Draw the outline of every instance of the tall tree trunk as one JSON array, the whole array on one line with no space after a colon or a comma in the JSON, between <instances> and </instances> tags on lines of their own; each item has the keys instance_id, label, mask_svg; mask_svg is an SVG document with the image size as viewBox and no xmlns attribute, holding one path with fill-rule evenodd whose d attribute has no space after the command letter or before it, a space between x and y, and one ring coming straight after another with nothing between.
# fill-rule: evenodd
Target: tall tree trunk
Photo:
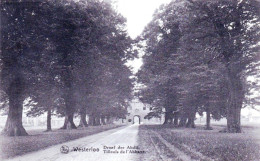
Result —
<instances>
[{"instance_id":1,"label":"tall tree trunk","mask_svg":"<svg viewBox=\"0 0 260 161\"><path fill-rule=\"evenodd\" d=\"M237 76L236 72L233 72L234 69L229 69L233 67L228 67L228 76L229 94L229 98L227 110L227 132L232 133L240 133L241 131L241 124L240 120L241 114L241 110L243 101L243 97L242 82L239 76Z\"/></svg>"},{"instance_id":2,"label":"tall tree trunk","mask_svg":"<svg viewBox=\"0 0 260 161\"><path fill-rule=\"evenodd\" d=\"M47 115L47 130L45 131L52 131L51 124L51 108L48 108Z\"/></svg>"},{"instance_id":3,"label":"tall tree trunk","mask_svg":"<svg viewBox=\"0 0 260 161\"><path fill-rule=\"evenodd\" d=\"M208 106L206 109L206 126L205 130L212 130L213 129L210 125L210 119L211 121L210 113L211 115L210 110Z\"/></svg>"},{"instance_id":4,"label":"tall tree trunk","mask_svg":"<svg viewBox=\"0 0 260 161\"><path fill-rule=\"evenodd\" d=\"M64 119L64 125L59 129L66 129L68 124L68 117L66 115Z\"/></svg>"},{"instance_id":5,"label":"tall tree trunk","mask_svg":"<svg viewBox=\"0 0 260 161\"><path fill-rule=\"evenodd\" d=\"M195 124L194 120L195 122L196 112L190 112L188 119L188 121L186 125L186 127L193 128L195 128Z\"/></svg>"},{"instance_id":6,"label":"tall tree trunk","mask_svg":"<svg viewBox=\"0 0 260 161\"><path fill-rule=\"evenodd\" d=\"M94 118L92 114L90 114L89 117L89 122L88 120L89 126L94 126Z\"/></svg>"},{"instance_id":7,"label":"tall tree trunk","mask_svg":"<svg viewBox=\"0 0 260 161\"><path fill-rule=\"evenodd\" d=\"M22 94L23 88L22 80L17 73L16 77L10 85L10 86L8 90L9 104L9 108L8 117L4 128L2 132L3 135L12 136L24 136L28 135L24 128L22 124L23 105L23 98Z\"/></svg>"},{"instance_id":8,"label":"tall tree trunk","mask_svg":"<svg viewBox=\"0 0 260 161\"><path fill-rule=\"evenodd\" d=\"M93 116L93 126L96 126L97 122L96 124L96 116Z\"/></svg>"},{"instance_id":9,"label":"tall tree trunk","mask_svg":"<svg viewBox=\"0 0 260 161\"><path fill-rule=\"evenodd\" d=\"M101 119L102 125L106 125L105 118L105 116L101 116Z\"/></svg>"},{"instance_id":10,"label":"tall tree trunk","mask_svg":"<svg viewBox=\"0 0 260 161\"><path fill-rule=\"evenodd\" d=\"M186 124L188 118L186 116L182 115L180 119L179 126L180 127L184 127Z\"/></svg>"},{"instance_id":11,"label":"tall tree trunk","mask_svg":"<svg viewBox=\"0 0 260 161\"><path fill-rule=\"evenodd\" d=\"M195 118L193 117L189 117L188 120L187 124L186 122L186 127L191 128L195 128L195 122L194 124Z\"/></svg>"},{"instance_id":12,"label":"tall tree trunk","mask_svg":"<svg viewBox=\"0 0 260 161\"><path fill-rule=\"evenodd\" d=\"M73 121L73 115L69 114L70 115L66 115L65 118L63 127L59 128L62 129L76 129L76 126Z\"/></svg>"},{"instance_id":13,"label":"tall tree trunk","mask_svg":"<svg viewBox=\"0 0 260 161\"><path fill-rule=\"evenodd\" d=\"M101 125L100 120L100 116L96 116L94 120L95 120L94 125L95 126L100 126Z\"/></svg>"},{"instance_id":14,"label":"tall tree trunk","mask_svg":"<svg viewBox=\"0 0 260 161\"><path fill-rule=\"evenodd\" d=\"M88 124L86 120L86 110L87 109L83 108L80 113L80 122L78 127L88 127Z\"/></svg>"},{"instance_id":15,"label":"tall tree trunk","mask_svg":"<svg viewBox=\"0 0 260 161\"><path fill-rule=\"evenodd\" d=\"M107 116L106 122L107 124L111 124L112 122L112 118L109 116Z\"/></svg>"},{"instance_id":16,"label":"tall tree trunk","mask_svg":"<svg viewBox=\"0 0 260 161\"><path fill-rule=\"evenodd\" d=\"M173 124L173 115L174 114L170 113L169 122L169 124Z\"/></svg>"},{"instance_id":17,"label":"tall tree trunk","mask_svg":"<svg viewBox=\"0 0 260 161\"><path fill-rule=\"evenodd\" d=\"M172 111L166 111L165 114L165 120L163 124L165 125L166 124L172 124L173 120L173 115Z\"/></svg>"},{"instance_id":18,"label":"tall tree trunk","mask_svg":"<svg viewBox=\"0 0 260 161\"><path fill-rule=\"evenodd\" d=\"M70 113L68 116L69 128L68 127L67 125L67 129L75 129L77 128L73 121L74 113Z\"/></svg>"},{"instance_id":19,"label":"tall tree trunk","mask_svg":"<svg viewBox=\"0 0 260 161\"><path fill-rule=\"evenodd\" d=\"M165 119L163 125L164 125L168 124L169 116L169 112L165 112L165 117L164 115Z\"/></svg>"},{"instance_id":20,"label":"tall tree trunk","mask_svg":"<svg viewBox=\"0 0 260 161\"><path fill-rule=\"evenodd\" d=\"M71 108L72 105L71 100L73 98L66 98L69 100L65 100L66 110L66 115L67 121L64 122L64 125L62 129L75 129L77 128L73 121L74 114L74 110L72 106Z\"/></svg>"},{"instance_id":21,"label":"tall tree trunk","mask_svg":"<svg viewBox=\"0 0 260 161\"><path fill-rule=\"evenodd\" d=\"M67 118L67 121L64 122L64 126L60 129L75 129L77 128L73 121L74 113L75 109L74 108L74 98L73 93L72 78L73 80L71 70L69 66L70 66L70 64L67 59L68 54L67 52L64 56L65 63L64 66L66 67L62 74L62 79L64 83L65 87L64 89L64 93L63 97L65 102L65 114Z\"/></svg>"},{"instance_id":22,"label":"tall tree trunk","mask_svg":"<svg viewBox=\"0 0 260 161\"><path fill-rule=\"evenodd\" d=\"M178 112L175 112L173 118L174 116L174 126L176 126L177 128L178 124Z\"/></svg>"}]
</instances>

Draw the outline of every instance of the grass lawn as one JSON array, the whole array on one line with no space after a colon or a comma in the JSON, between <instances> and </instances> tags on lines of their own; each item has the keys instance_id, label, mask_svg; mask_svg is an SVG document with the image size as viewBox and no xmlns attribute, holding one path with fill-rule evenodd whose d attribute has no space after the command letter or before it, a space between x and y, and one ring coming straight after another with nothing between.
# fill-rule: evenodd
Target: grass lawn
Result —
<instances>
[{"instance_id":1,"label":"grass lawn","mask_svg":"<svg viewBox=\"0 0 260 161\"><path fill-rule=\"evenodd\" d=\"M87 136L104 131L122 126L123 125L104 125L102 126L94 126L88 127L84 129L68 130L54 130L51 132L43 132L43 130L28 130L29 136L10 137L4 136L0 136L0 161L2 157L2 159L6 159L12 157L24 154L29 152L36 151L47 148L47 147L58 144L73 140Z\"/></svg>"},{"instance_id":2,"label":"grass lawn","mask_svg":"<svg viewBox=\"0 0 260 161\"><path fill-rule=\"evenodd\" d=\"M252 132L257 128L250 126L243 127L243 133L237 134L223 133L219 133L219 131L224 128L220 126L213 126L214 130L204 130L202 126L198 126L196 129L180 128L176 128L159 125L142 125L140 127L139 136L146 139L140 139L140 147L144 148L150 144L148 151L141 159L145 160L145 158L149 157L155 160L158 160L163 157L167 160L178 160L178 156L169 151L170 148L162 144L162 143L155 134L159 134L162 138L172 145L177 149L181 151L195 160L201 160L195 155L199 153L209 159L223 161L260 161L260 148L259 139L254 136ZM150 143L155 142L152 144Z\"/></svg>"}]
</instances>

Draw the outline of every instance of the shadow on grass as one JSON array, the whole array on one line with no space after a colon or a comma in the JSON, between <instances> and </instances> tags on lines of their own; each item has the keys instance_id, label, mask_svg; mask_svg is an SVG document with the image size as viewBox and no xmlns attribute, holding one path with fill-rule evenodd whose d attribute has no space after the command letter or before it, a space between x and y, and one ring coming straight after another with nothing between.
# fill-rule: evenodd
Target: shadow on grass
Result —
<instances>
[{"instance_id":1,"label":"shadow on grass","mask_svg":"<svg viewBox=\"0 0 260 161\"><path fill-rule=\"evenodd\" d=\"M244 132L242 133L230 134L232 133L219 133L219 129L223 129L224 125L222 126L213 126L213 130L203 130L204 126L199 126L195 129L185 128L177 128L172 126L152 125L145 125L140 127L140 131L152 131L156 132L162 136L166 140L173 145L181 150L185 145L201 153L206 156L215 159L213 160L229 161L233 160L238 161L255 161L260 160L260 144L256 137L253 136L251 132L259 127L251 126L252 125L243 126Z\"/></svg>"}]
</instances>

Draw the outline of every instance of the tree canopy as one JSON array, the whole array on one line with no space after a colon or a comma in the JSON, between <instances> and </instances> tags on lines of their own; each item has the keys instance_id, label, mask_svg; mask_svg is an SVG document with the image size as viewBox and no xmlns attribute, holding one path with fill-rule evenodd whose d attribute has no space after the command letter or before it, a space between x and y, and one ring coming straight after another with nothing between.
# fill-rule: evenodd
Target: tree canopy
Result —
<instances>
[{"instance_id":1,"label":"tree canopy","mask_svg":"<svg viewBox=\"0 0 260 161\"><path fill-rule=\"evenodd\" d=\"M51 114L58 114L66 117L63 128L76 128L73 119L74 115L78 113L84 121L83 121L86 126L86 114L96 111L94 117L98 117L112 115L105 111L110 110L117 114L117 109L126 109L131 98L133 82L130 78L131 72L125 65L128 60L134 57L132 50L132 41L125 29L125 18L118 14L109 3L103 1L91 0L74 2L69 0L53 1L44 0L40 1L29 1L26 0L18 2L8 1L1 2L1 16L2 20L1 29L2 34L1 57L1 91L6 95L5 100L9 102L9 108L8 119L5 127L3 133L11 136L16 135L27 135L22 125L22 115L23 103L26 98L30 100L28 106L31 106L28 115L35 116L43 113L47 111ZM126 112L112 117L123 117Z\"/></svg>"},{"instance_id":2,"label":"tree canopy","mask_svg":"<svg viewBox=\"0 0 260 161\"><path fill-rule=\"evenodd\" d=\"M158 116L154 113L165 111L165 123L171 122L174 116L176 120L174 124L178 124L178 117L180 117L180 127L188 120L186 126L193 126L196 112L202 113L203 111L211 113L213 118L218 119L226 117L228 122L227 127L227 132L240 132L240 112L245 99L247 89L246 81L246 77L253 74L257 69L259 62L259 2L246 0L242 1L230 1L226 0L210 1L204 1L181 0L177 1L173 1L167 5L162 6L157 10L151 23L148 25L139 39L145 50L144 60L144 64L138 74L138 79L144 86L140 93L142 102L151 104L154 108L154 112L149 113L152 116ZM158 104L160 108L164 110L158 110Z\"/></svg>"}]
</instances>

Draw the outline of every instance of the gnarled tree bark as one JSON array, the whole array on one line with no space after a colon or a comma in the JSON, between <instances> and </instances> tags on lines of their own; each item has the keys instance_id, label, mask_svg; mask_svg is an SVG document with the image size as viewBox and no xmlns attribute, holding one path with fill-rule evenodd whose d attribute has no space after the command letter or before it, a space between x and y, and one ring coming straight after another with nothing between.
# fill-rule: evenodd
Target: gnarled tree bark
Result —
<instances>
[{"instance_id":1,"label":"gnarled tree bark","mask_svg":"<svg viewBox=\"0 0 260 161\"><path fill-rule=\"evenodd\" d=\"M233 71L232 67L228 66L228 78L229 94L229 98L227 112L227 132L232 133L240 133L241 131L241 124L240 119L241 115L241 111L243 100L243 90L241 78Z\"/></svg>"},{"instance_id":2,"label":"gnarled tree bark","mask_svg":"<svg viewBox=\"0 0 260 161\"><path fill-rule=\"evenodd\" d=\"M92 114L90 114L89 117L89 122L88 120L89 126L94 126L94 120L95 120Z\"/></svg>"},{"instance_id":3,"label":"gnarled tree bark","mask_svg":"<svg viewBox=\"0 0 260 161\"><path fill-rule=\"evenodd\" d=\"M186 124L188 118L186 116L182 115L180 119L179 126L180 127L184 127Z\"/></svg>"},{"instance_id":4,"label":"gnarled tree bark","mask_svg":"<svg viewBox=\"0 0 260 161\"><path fill-rule=\"evenodd\" d=\"M8 117L4 128L2 132L3 135L12 136L24 136L28 135L22 124L23 104L23 95L22 97L23 87L22 78L21 78L18 73L15 77L15 78L10 85L10 86L8 89L9 106L9 108Z\"/></svg>"},{"instance_id":5,"label":"gnarled tree bark","mask_svg":"<svg viewBox=\"0 0 260 161\"><path fill-rule=\"evenodd\" d=\"M191 128L195 128L195 121L194 123L195 119L196 112L193 113L191 113L188 119L188 122L186 123L186 127Z\"/></svg>"},{"instance_id":6,"label":"gnarled tree bark","mask_svg":"<svg viewBox=\"0 0 260 161\"><path fill-rule=\"evenodd\" d=\"M76 129L77 128L73 121L73 114L67 114L65 117L63 128L62 126L60 129Z\"/></svg>"},{"instance_id":7,"label":"gnarled tree bark","mask_svg":"<svg viewBox=\"0 0 260 161\"><path fill-rule=\"evenodd\" d=\"M77 128L73 121L74 113L74 98L73 94L72 79L72 74L68 66L67 65L64 71L63 72L62 76L64 83L65 86L64 93L63 97L65 102L65 113L66 117L64 122L64 126L60 129L75 129ZM66 66L67 64L69 63L65 61Z\"/></svg>"},{"instance_id":8,"label":"gnarled tree bark","mask_svg":"<svg viewBox=\"0 0 260 161\"><path fill-rule=\"evenodd\" d=\"M165 114L165 119L163 125L168 124L172 124L173 120L173 112L172 114L173 110L168 110L170 111L166 111Z\"/></svg>"},{"instance_id":9,"label":"gnarled tree bark","mask_svg":"<svg viewBox=\"0 0 260 161\"><path fill-rule=\"evenodd\" d=\"M86 112L85 108L83 108L80 113L80 122L78 127L88 127L88 124L86 120Z\"/></svg>"}]
</instances>

